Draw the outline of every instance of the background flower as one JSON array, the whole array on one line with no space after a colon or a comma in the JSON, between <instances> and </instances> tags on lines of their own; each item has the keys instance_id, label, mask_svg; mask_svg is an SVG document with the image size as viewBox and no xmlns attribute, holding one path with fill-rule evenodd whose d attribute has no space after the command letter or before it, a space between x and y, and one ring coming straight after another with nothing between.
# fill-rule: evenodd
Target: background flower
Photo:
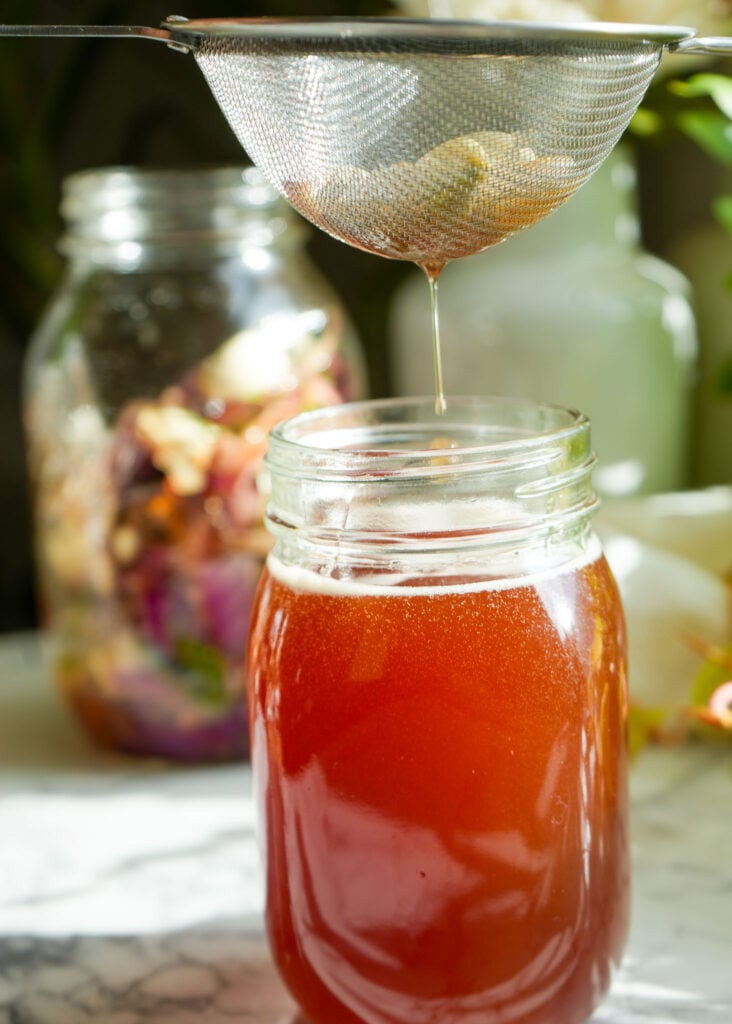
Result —
<instances>
[{"instance_id":1,"label":"background flower","mask_svg":"<svg viewBox=\"0 0 732 1024\"><path fill-rule=\"evenodd\" d=\"M608 21L688 26L695 29L698 34L723 34L728 26L727 22L732 14L732 6L728 0L641 0L585 0L584 6L599 20Z\"/></svg>"},{"instance_id":2,"label":"background flower","mask_svg":"<svg viewBox=\"0 0 732 1024\"><path fill-rule=\"evenodd\" d=\"M399 6L407 13L413 16L449 17L463 19L496 20L525 20L545 22L569 22L586 21L592 17L587 8L588 4L567 0L407 0Z\"/></svg>"},{"instance_id":3,"label":"background flower","mask_svg":"<svg viewBox=\"0 0 732 1024\"><path fill-rule=\"evenodd\" d=\"M528 20L544 22L568 22L599 21L689 26L700 34L723 34L732 13L731 0L635 0L404 0L399 4L401 12L416 16L425 16L493 20Z\"/></svg>"}]
</instances>

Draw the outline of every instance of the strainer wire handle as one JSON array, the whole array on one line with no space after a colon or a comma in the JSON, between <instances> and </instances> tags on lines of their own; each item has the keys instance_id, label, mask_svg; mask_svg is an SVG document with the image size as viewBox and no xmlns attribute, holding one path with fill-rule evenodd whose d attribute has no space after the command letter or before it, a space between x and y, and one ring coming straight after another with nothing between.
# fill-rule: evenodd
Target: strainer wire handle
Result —
<instances>
[{"instance_id":1,"label":"strainer wire handle","mask_svg":"<svg viewBox=\"0 0 732 1024\"><path fill-rule=\"evenodd\" d=\"M709 54L732 55L732 37L717 36L711 37L700 37L692 36L669 45L670 52L677 54Z\"/></svg>"},{"instance_id":2,"label":"strainer wire handle","mask_svg":"<svg viewBox=\"0 0 732 1024\"><path fill-rule=\"evenodd\" d=\"M124 38L146 38L167 43L171 43L172 35L169 29L163 28L154 28L145 26L125 25L104 26L100 25L36 25L2 24L0 28L0 36L11 37L74 37L105 38L109 37ZM189 45L183 48L192 49Z\"/></svg>"}]
</instances>

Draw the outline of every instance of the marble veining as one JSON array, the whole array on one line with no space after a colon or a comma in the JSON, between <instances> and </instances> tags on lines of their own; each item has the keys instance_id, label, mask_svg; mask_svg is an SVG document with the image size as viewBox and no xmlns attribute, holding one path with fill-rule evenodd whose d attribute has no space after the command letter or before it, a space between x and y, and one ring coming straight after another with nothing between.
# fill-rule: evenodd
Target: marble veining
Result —
<instances>
[{"instance_id":1,"label":"marble veining","mask_svg":"<svg viewBox=\"0 0 732 1024\"><path fill-rule=\"evenodd\" d=\"M90 1021L118 1024L181 1024L250 1021L260 1024L295 1024L297 1014L273 973L262 937L242 930L231 933L202 930L172 935L118 938L41 939L22 937L0 941L0 1023L5 1024L79 1024Z\"/></svg>"},{"instance_id":2,"label":"marble veining","mask_svg":"<svg viewBox=\"0 0 732 1024\"><path fill-rule=\"evenodd\" d=\"M0 1023L10 1024L183 1024L255 1021L259 1024L303 1024L274 974L262 935L238 928L228 932L202 929L163 936L61 939L18 937L0 941ZM732 1002L710 1002L701 995L681 988L665 987L642 981L642 963L630 963L619 975L609 1001L593 1016L593 1024L730 1024Z\"/></svg>"},{"instance_id":3,"label":"marble veining","mask_svg":"<svg viewBox=\"0 0 732 1024\"><path fill-rule=\"evenodd\" d=\"M178 769L103 755L89 748L55 701L45 681L34 638L0 639L0 1024L224 1024L230 1022L301 1024L271 965L261 926L262 894L249 770L245 767ZM646 751L632 768L633 917L628 951L606 1004L593 1016L593 1024L730 1024L732 1020L732 750L693 748Z\"/></svg>"}]
</instances>

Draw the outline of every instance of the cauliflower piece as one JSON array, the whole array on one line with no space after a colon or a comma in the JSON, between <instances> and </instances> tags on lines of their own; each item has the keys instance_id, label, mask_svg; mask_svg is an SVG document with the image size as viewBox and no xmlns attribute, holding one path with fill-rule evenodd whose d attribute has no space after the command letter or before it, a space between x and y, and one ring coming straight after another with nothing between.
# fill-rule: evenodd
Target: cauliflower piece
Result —
<instances>
[{"instance_id":1,"label":"cauliflower piece","mask_svg":"<svg viewBox=\"0 0 732 1024\"><path fill-rule=\"evenodd\" d=\"M387 257L417 262L430 273L437 273L447 261L475 253L503 240L510 234L542 218L570 195L585 180L569 156L538 156L521 135L497 131L481 131L447 140L412 162L400 162L371 171L349 166L339 167L314 185L295 183L287 190L292 201L315 223L352 244Z\"/></svg>"},{"instance_id":2,"label":"cauliflower piece","mask_svg":"<svg viewBox=\"0 0 732 1024\"><path fill-rule=\"evenodd\" d=\"M146 405L139 411L136 422L136 433L143 443L149 448L154 465L166 475L171 488L177 495L193 495L201 492L205 487L209 468L220 440L221 428L180 407Z\"/></svg>"}]
</instances>

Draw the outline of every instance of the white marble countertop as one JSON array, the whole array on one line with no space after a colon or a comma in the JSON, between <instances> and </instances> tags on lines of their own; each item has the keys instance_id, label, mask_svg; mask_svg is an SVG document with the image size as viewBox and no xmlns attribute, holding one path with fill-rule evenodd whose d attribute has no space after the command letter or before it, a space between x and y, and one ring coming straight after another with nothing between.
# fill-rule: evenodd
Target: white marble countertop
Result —
<instances>
[{"instance_id":1,"label":"white marble countertop","mask_svg":"<svg viewBox=\"0 0 732 1024\"><path fill-rule=\"evenodd\" d=\"M246 767L179 769L102 755L89 747L49 689L34 637L0 638L0 1024L223 1024L229 1022L296 1024L296 1014L273 973L261 931L262 888L256 853L249 772ZM594 1016L592 1024L701 1024L732 1021L732 749L688 748L646 751L632 768L633 918L627 954L608 1001Z\"/></svg>"}]
</instances>

